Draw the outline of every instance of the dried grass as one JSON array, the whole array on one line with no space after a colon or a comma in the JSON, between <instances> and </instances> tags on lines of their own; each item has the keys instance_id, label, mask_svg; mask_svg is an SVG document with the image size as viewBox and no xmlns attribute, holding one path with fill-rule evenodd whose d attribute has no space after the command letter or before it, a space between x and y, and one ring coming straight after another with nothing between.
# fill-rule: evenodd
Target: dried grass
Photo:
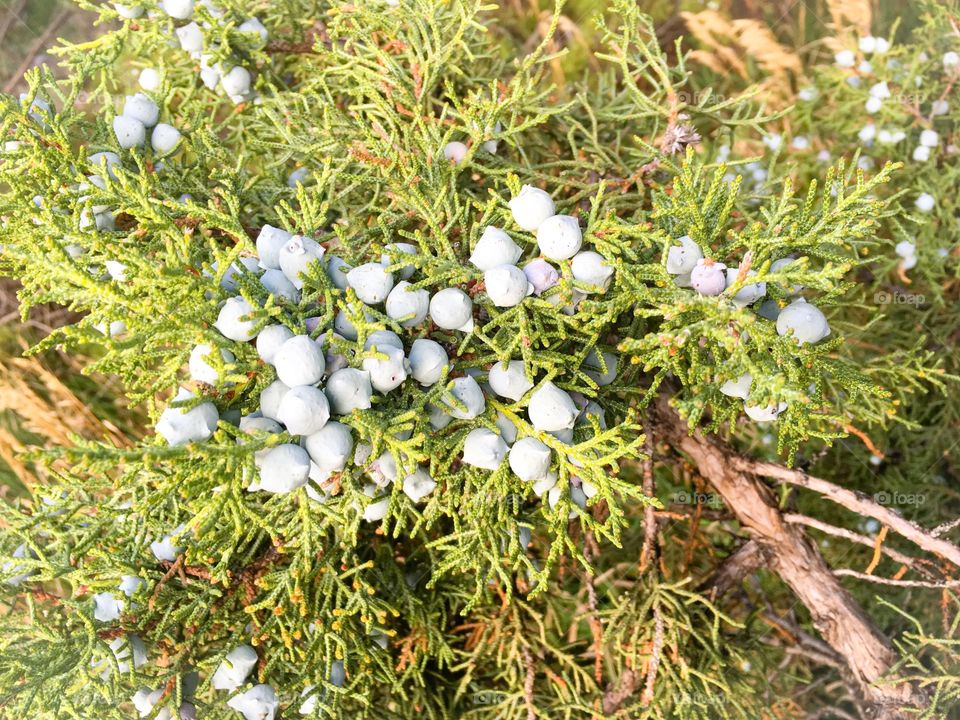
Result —
<instances>
[{"instance_id":1,"label":"dried grass","mask_svg":"<svg viewBox=\"0 0 960 720\"><path fill-rule=\"evenodd\" d=\"M79 398L66 384L37 357L12 357L6 359L0 370L0 412L7 411L17 415L24 430L41 436L52 444L59 445L71 444L74 434L86 438L107 438L117 445L125 445L129 442L118 428L108 421L97 418L84 401ZM77 372L79 368L71 368L71 372ZM0 437L0 446L5 442Z\"/></svg>"},{"instance_id":2,"label":"dried grass","mask_svg":"<svg viewBox=\"0 0 960 720\"><path fill-rule=\"evenodd\" d=\"M754 81L759 79L752 76L751 61L766 75L760 82L761 91L772 104L779 105L792 99L793 79L801 76L803 67L800 57L792 50L779 42L770 28L762 21L752 18L730 19L716 10L704 10L697 12L682 12L682 17L690 34L697 40L701 47L690 54L691 59L709 68L716 73L728 74L732 72L745 80Z\"/></svg>"},{"instance_id":3,"label":"dried grass","mask_svg":"<svg viewBox=\"0 0 960 720\"><path fill-rule=\"evenodd\" d=\"M25 488L45 478L44 468L26 459L27 453L38 448L71 445L76 437L109 441L118 446L128 446L132 435L127 427L122 431L108 419L97 418L98 412L114 405L121 395L106 378L90 384L90 393L72 388L68 382L82 373L82 359L71 355L52 353L45 356L24 357L24 353L36 339L75 319L76 314L55 306L42 306L32 309L27 320L21 324L15 282L6 280L0 282L0 328L3 332L0 347L0 438L0 467L10 486L0 481L0 496L21 492L18 486Z\"/></svg>"},{"instance_id":4,"label":"dried grass","mask_svg":"<svg viewBox=\"0 0 960 720\"><path fill-rule=\"evenodd\" d=\"M855 30L861 35L870 35L872 16L872 5L871 0L827 0L827 5L835 31L840 32Z\"/></svg>"}]
</instances>

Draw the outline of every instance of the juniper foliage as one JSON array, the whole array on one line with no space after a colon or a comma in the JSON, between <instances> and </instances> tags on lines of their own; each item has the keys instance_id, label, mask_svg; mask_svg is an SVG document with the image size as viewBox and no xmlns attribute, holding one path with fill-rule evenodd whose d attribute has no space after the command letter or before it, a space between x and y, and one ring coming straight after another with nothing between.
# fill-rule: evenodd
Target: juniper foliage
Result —
<instances>
[{"instance_id":1,"label":"juniper foliage","mask_svg":"<svg viewBox=\"0 0 960 720\"><path fill-rule=\"evenodd\" d=\"M222 420L208 441L173 447L154 434L131 449L85 440L46 454L56 474L30 501L2 505L5 592L0 682L5 710L22 717L130 717L130 697L141 687L163 690L153 716L195 705L198 718L237 717L210 679L228 652L246 642L260 657L251 681L273 686L288 717L312 697L311 717L585 717L598 711L612 683L648 664L658 643L655 683L621 709L632 717L758 717L794 679L757 689L747 668L775 663L778 652L748 640L755 617L736 618L681 578L705 575L709 562L686 548L666 544L653 572L635 565L645 543L639 517L663 501L644 492L642 469L655 452L645 427L651 402L667 393L689 423L758 451L760 433L742 418L744 403L719 391L724 382L751 374L750 404L787 406L778 423L777 453L789 464L859 428L896 434L926 421L896 412L909 392L942 388L944 356L909 337L872 353L849 338L896 321L864 307L862 277L902 224L893 161L866 172L848 158L797 179L778 172L774 155L768 181L754 186L736 174L743 159L719 162L715 152L723 138L751 137L775 119L748 94L728 99L696 86L681 47L669 56L634 3L616 1L598 25L597 69L560 88L550 84L558 11L540 44L528 53L498 34L491 7L468 0L402 0L400 5L283 0L260 14L270 38L264 46L237 26L262 6L235 0L195 8L195 19L208 25L202 59L168 44L176 22L147 2L145 16L123 20L111 6L80 3L109 28L92 42L58 48L70 78L32 70L26 98L0 96L0 212L6 228L0 270L21 280L23 306L53 302L83 313L83 319L51 334L39 347L97 348L89 370L117 375L155 419L187 376L184 367L198 342L231 351L233 361L212 361L220 379L184 407L212 400ZM365 522L367 467L350 465L320 496L305 489L275 496L248 491L261 452L290 440L289 434L242 433L233 421L258 409L261 393L277 376L251 343L229 341L213 328L220 306L236 293L251 303L257 329L276 322L319 339L344 312L357 337L329 339L329 348L359 367L371 332L439 339L454 363L439 383L426 389L410 382L342 419L374 458L388 452L402 476L427 467L439 490L417 505L394 482L383 522ZM352 266L379 259L391 242L411 243L419 254L388 258L393 272L412 264L414 288L466 287L481 310L471 332L405 328L312 265L297 303L271 292L250 272L227 273L243 257L255 255L255 233L267 223L314 238ZM516 228L507 204L524 183L545 187L561 211L580 217L585 241L615 269L611 287L575 303L583 289L565 261L554 293L505 309L492 305L468 256L487 225L508 228L528 259L537 256L535 236ZM538 384L550 381L597 404L568 442L536 430L524 415L526 403L489 399L482 417L434 428L430 409L450 402L448 381L512 359ZM535 436L554 451L560 494L551 504L502 466L492 473L460 462L466 434L479 426L495 430L498 412L523 436ZM184 135L175 155L119 149L112 127L133 68L159 68L161 117ZM829 340L803 346L733 295L758 282L781 309L801 286L834 328ZM665 270L667 250L684 234L739 273L721 297L700 296ZM197 81L197 64L250 69L257 95L238 103ZM143 580L114 622L95 619L94 593L115 593L124 575ZM682 460L658 466L659 497L691 484ZM584 362L598 350L618 359L615 382L600 386ZM571 479L596 489L583 507L572 498ZM467 144L466 157L449 163L443 149L453 140ZM167 540L179 559L159 560L150 545ZM90 161L100 151L118 152L122 162ZM596 588L604 573L623 574L620 582ZM920 630L908 642L937 644ZM115 224L96 225L106 207Z\"/></svg>"}]
</instances>

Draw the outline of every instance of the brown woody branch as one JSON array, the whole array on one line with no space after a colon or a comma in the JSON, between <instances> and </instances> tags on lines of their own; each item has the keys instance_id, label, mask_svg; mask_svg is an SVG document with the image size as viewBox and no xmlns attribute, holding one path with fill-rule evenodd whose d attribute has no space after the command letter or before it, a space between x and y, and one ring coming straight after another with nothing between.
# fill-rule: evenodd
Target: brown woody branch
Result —
<instances>
[{"instance_id":1,"label":"brown woody branch","mask_svg":"<svg viewBox=\"0 0 960 720\"><path fill-rule=\"evenodd\" d=\"M767 560L763 546L755 540L748 540L724 560L710 578L701 586L701 590L706 591L714 598L720 597L765 565Z\"/></svg>"},{"instance_id":2,"label":"brown woody branch","mask_svg":"<svg viewBox=\"0 0 960 720\"><path fill-rule=\"evenodd\" d=\"M704 478L711 483L766 555L770 568L778 574L807 608L817 631L842 661L846 670L843 674L855 697L863 717L879 720L900 720L907 717L907 708L925 705L924 695L912 684L887 677L898 658L887 638L877 629L827 565L817 549L806 537L801 527L786 521L770 488L758 478L758 474L788 479L799 485L807 475L769 464L752 464L718 441L690 431L666 398L661 398L654 409L659 436L691 458ZM821 481L814 486L823 492L835 486ZM921 532L925 540L932 539L928 534Z\"/></svg>"}]
</instances>

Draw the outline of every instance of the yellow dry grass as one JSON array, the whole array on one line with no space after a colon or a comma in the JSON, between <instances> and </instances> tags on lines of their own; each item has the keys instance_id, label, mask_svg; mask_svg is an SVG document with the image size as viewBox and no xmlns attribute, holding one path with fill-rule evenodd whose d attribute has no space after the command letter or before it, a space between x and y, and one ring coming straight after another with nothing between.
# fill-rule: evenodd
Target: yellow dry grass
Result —
<instances>
[{"instance_id":1,"label":"yellow dry grass","mask_svg":"<svg viewBox=\"0 0 960 720\"><path fill-rule=\"evenodd\" d=\"M4 426L0 426L0 459L26 488L43 478L43 468L26 461L27 452L38 448L71 445L77 436L87 439L105 439L119 446L130 445L129 441L123 432L108 420L96 417L83 399L79 398L57 373L40 358L35 356L27 357L11 355L0 361L0 413L9 419ZM28 344L23 338L17 338L21 351L27 349ZM80 367L68 365L65 372L79 373ZM37 445L30 441L35 437L41 438Z\"/></svg>"},{"instance_id":2,"label":"yellow dry grass","mask_svg":"<svg viewBox=\"0 0 960 720\"><path fill-rule=\"evenodd\" d=\"M708 9L697 12L685 12L681 15L690 34L696 39L701 47L690 54L691 59L720 74L734 73L745 80L759 80L751 76L750 59L765 75L760 81L761 92L772 104L778 105L792 98L792 79L802 75L802 63L800 57L792 50L779 42L769 27L760 20L750 18L730 19L717 11Z\"/></svg>"},{"instance_id":3,"label":"yellow dry grass","mask_svg":"<svg viewBox=\"0 0 960 720\"><path fill-rule=\"evenodd\" d=\"M54 444L69 444L73 434L88 438L108 438L119 445L127 442L120 430L107 420L97 418L85 404L37 357L8 357L0 372L0 411L12 411L18 415L24 429L42 436Z\"/></svg>"},{"instance_id":4,"label":"yellow dry grass","mask_svg":"<svg viewBox=\"0 0 960 720\"><path fill-rule=\"evenodd\" d=\"M842 32L852 29L857 31L861 35L866 35L870 33L872 17L872 5L870 0L827 0L827 5L835 31Z\"/></svg>"}]
</instances>

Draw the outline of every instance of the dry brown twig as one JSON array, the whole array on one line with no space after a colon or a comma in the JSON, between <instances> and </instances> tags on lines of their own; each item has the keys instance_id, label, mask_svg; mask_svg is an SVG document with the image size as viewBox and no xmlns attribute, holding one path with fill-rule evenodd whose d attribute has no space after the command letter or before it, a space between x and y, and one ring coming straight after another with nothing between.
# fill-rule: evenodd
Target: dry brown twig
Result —
<instances>
[{"instance_id":1,"label":"dry brown twig","mask_svg":"<svg viewBox=\"0 0 960 720\"><path fill-rule=\"evenodd\" d=\"M602 699L602 710L607 715L612 715L635 693L641 676L633 670L627 667L621 674L617 681L609 685ZM653 609L655 622L651 656L644 679L644 688L641 700L646 704L652 701L656 677L663 646L663 620L659 605L655 603ZM644 540L639 561L639 570L642 575L651 567L656 571L658 554L657 539L658 516L653 505L647 505L644 509ZM652 427L648 425L644 429L644 453L646 457L642 465L642 485L644 493L648 498L654 498L656 493L653 462L654 452Z\"/></svg>"},{"instance_id":2,"label":"dry brown twig","mask_svg":"<svg viewBox=\"0 0 960 720\"><path fill-rule=\"evenodd\" d=\"M647 670L643 692L641 696L641 701L645 706L653 702L655 684L663 649L664 637L664 622L659 603L655 602L653 606L654 624L654 635L650 659Z\"/></svg>"},{"instance_id":3,"label":"dry brown twig","mask_svg":"<svg viewBox=\"0 0 960 720\"><path fill-rule=\"evenodd\" d=\"M876 542L869 537L844 528L837 527L816 519L801 514L791 513L786 513L783 518L788 522L803 525L820 531L835 537L839 537L868 547L874 547ZM922 559L907 555L885 545L882 545L880 550L882 554L903 565L929 576L931 572L922 565Z\"/></svg>"},{"instance_id":4,"label":"dry brown twig","mask_svg":"<svg viewBox=\"0 0 960 720\"><path fill-rule=\"evenodd\" d=\"M657 521L656 510L652 505L648 504L644 510L644 539L640 559L640 571L644 572L650 562L654 557L656 550ZM644 451L647 457L642 466L642 486L644 494L649 498L655 497L655 486L653 472L653 445L652 434L649 427L645 427Z\"/></svg>"},{"instance_id":5,"label":"dry brown twig","mask_svg":"<svg viewBox=\"0 0 960 720\"><path fill-rule=\"evenodd\" d=\"M52 38L73 12L73 7L68 7L61 11L47 26L44 31L31 45L27 51L23 62L10 77L3 88L4 92L11 93L34 62L34 58L41 50L49 45Z\"/></svg>"},{"instance_id":6,"label":"dry brown twig","mask_svg":"<svg viewBox=\"0 0 960 720\"><path fill-rule=\"evenodd\" d=\"M851 577L877 584L900 587L922 588L933 589L947 589L960 587L960 580L952 580L940 582L913 580L904 580L892 578L879 577L865 572L861 572L845 568L840 568L833 571L834 575L845 577Z\"/></svg>"},{"instance_id":7,"label":"dry brown twig","mask_svg":"<svg viewBox=\"0 0 960 720\"><path fill-rule=\"evenodd\" d=\"M525 668L524 695L524 700L526 708L527 720L536 720L536 707L534 701L535 673L535 668L533 655L528 647L523 647L523 653Z\"/></svg>"}]
</instances>

